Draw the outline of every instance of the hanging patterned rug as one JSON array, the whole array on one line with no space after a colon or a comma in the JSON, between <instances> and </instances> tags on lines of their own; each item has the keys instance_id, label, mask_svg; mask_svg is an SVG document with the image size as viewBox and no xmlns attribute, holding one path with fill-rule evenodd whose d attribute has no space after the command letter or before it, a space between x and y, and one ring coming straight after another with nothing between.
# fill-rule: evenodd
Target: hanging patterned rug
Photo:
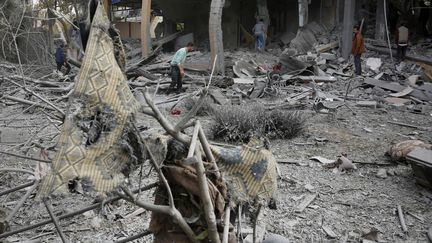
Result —
<instances>
[{"instance_id":1,"label":"hanging patterned rug","mask_svg":"<svg viewBox=\"0 0 432 243\"><path fill-rule=\"evenodd\" d=\"M138 110L139 106L126 82L126 78L123 71L124 67L124 53L119 34L111 25L103 6L99 4L93 18L85 55L81 68L75 82L75 87L72 101L57 144L57 152L53 160L52 172L43 179L38 196L45 197L52 193L67 191L73 181L79 180L85 189L93 189L99 194L103 195L115 189L124 182L125 177L143 157L140 146L138 132L134 125L134 113Z\"/></svg>"}]
</instances>

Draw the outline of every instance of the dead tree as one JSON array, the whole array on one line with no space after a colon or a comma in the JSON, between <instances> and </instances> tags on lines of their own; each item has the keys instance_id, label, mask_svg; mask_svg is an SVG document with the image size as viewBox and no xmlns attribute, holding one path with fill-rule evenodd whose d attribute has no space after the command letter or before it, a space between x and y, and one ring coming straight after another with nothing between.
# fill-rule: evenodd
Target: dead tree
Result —
<instances>
[{"instance_id":1,"label":"dead tree","mask_svg":"<svg viewBox=\"0 0 432 243\"><path fill-rule=\"evenodd\" d=\"M221 26L222 20L223 8L226 0L212 0L211 5L209 21L209 34L211 54L211 63L214 63L216 60L216 72L224 74L225 69L224 58L223 36L222 25Z\"/></svg>"}]
</instances>

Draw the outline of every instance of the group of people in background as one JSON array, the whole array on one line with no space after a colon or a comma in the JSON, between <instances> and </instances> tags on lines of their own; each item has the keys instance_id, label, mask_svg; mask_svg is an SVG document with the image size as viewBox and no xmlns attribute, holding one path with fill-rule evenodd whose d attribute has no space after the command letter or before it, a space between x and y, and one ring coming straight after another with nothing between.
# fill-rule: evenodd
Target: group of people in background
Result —
<instances>
[{"instance_id":1,"label":"group of people in background","mask_svg":"<svg viewBox=\"0 0 432 243\"><path fill-rule=\"evenodd\" d=\"M361 56L365 50L364 39L359 26L357 25L353 27L352 54L354 58L355 74L360 75L362 74L361 61ZM397 29L395 35L395 42L397 46L397 61L400 62L404 60L406 56L406 53L409 41L409 31L407 27L405 22L401 22L400 26Z\"/></svg>"},{"instance_id":2,"label":"group of people in background","mask_svg":"<svg viewBox=\"0 0 432 243\"><path fill-rule=\"evenodd\" d=\"M76 20L70 32L70 41L69 45L62 40L58 45L55 54L55 59L57 66L57 71L65 75L69 74L71 67L68 61L68 53L72 54L79 61L83 55L83 50L81 42L80 32ZM168 92L176 91L177 92L181 92L182 86L182 79L185 75L184 68L184 63L188 52L193 51L193 43L188 43L186 47L179 49L174 56L171 62L171 72L172 82ZM364 39L359 25L353 26L352 54L354 58L355 74L360 75L362 74L361 57L365 50ZM395 39L397 47L397 57L398 61L404 61L408 45L409 31L404 21L396 31L395 35ZM255 50L262 53L265 49L265 45L267 36L267 26L264 22L264 19L260 18L252 29L255 39ZM65 72L62 72L62 68L66 68Z\"/></svg>"}]
</instances>

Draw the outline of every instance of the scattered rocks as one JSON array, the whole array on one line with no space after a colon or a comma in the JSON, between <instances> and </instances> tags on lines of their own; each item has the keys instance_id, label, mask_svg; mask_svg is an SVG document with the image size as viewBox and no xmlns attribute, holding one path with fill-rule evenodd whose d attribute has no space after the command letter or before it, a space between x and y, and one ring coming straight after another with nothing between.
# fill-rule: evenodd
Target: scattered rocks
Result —
<instances>
[{"instance_id":1,"label":"scattered rocks","mask_svg":"<svg viewBox=\"0 0 432 243\"><path fill-rule=\"evenodd\" d=\"M387 178L387 173L386 169L379 169L377 173L377 177L383 179Z\"/></svg>"}]
</instances>

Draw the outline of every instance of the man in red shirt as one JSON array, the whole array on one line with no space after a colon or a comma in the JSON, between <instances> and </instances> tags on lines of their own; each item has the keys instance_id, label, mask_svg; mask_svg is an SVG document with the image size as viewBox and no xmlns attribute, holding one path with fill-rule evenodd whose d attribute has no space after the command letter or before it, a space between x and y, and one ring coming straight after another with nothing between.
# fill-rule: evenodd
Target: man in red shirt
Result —
<instances>
[{"instance_id":1,"label":"man in red shirt","mask_svg":"<svg viewBox=\"0 0 432 243\"><path fill-rule=\"evenodd\" d=\"M357 75L361 75L362 71L361 66L361 54L364 53L365 48L364 47L364 40L362 35L359 30L359 28L358 26L354 26L353 31L354 35L352 43L352 53L354 57L355 70L355 74Z\"/></svg>"}]
</instances>

